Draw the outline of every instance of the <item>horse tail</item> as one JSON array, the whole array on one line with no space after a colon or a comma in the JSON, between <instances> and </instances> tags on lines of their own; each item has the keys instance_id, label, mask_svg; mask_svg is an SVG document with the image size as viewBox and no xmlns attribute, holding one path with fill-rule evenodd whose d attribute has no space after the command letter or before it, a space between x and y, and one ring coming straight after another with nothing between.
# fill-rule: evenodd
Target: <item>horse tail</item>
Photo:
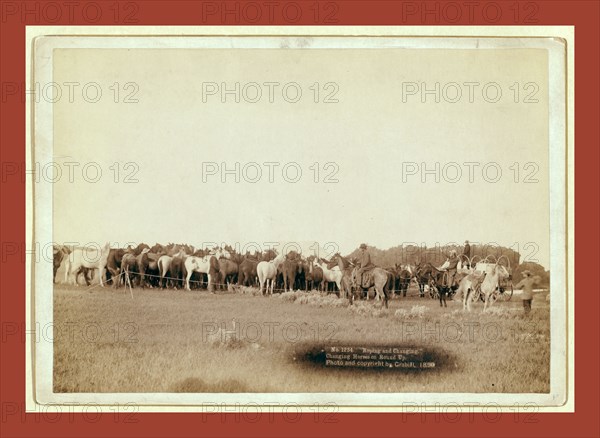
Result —
<instances>
[{"instance_id":1,"label":"horse tail","mask_svg":"<svg viewBox=\"0 0 600 438\"><path fill-rule=\"evenodd\" d=\"M166 265L166 260L161 257L160 259L159 257L158 264L160 280L162 283L163 278L166 274L166 268L165 263Z\"/></svg>"},{"instance_id":2,"label":"horse tail","mask_svg":"<svg viewBox=\"0 0 600 438\"><path fill-rule=\"evenodd\" d=\"M383 290L387 298L388 293L389 295L390 287L389 288L391 281L393 281L393 276L390 272L386 271L387 280L384 285Z\"/></svg>"}]
</instances>

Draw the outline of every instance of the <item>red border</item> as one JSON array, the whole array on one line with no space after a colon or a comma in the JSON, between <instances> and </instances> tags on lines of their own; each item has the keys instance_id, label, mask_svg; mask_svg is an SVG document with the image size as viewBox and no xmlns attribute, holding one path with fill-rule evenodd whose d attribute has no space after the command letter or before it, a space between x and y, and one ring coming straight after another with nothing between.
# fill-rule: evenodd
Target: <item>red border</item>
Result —
<instances>
[{"instance_id":1,"label":"red border","mask_svg":"<svg viewBox=\"0 0 600 438\"><path fill-rule=\"evenodd\" d=\"M235 435L262 436L393 436L404 435L427 436L526 436L531 437L600 436L598 415L599 399L598 309L599 301L597 279L599 238L598 227L599 182L598 178L599 148L599 29L600 3L595 1L477 2L472 18L467 12L454 22L450 3L465 5L461 2L426 2L427 9L440 11L439 19L433 14L421 16L423 2L369 1L321 1L318 6L323 14L336 10L332 22L325 22L324 14L315 22L313 1L278 1L279 6L295 2L304 13L294 22L294 6L288 6L287 15L275 9L272 17L266 13L256 22L251 22L251 10L247 8L237 24L233 14L223 18L219 13L209 14L213 7L221 8L222 2L174 1L149 1L121 2L98 0L94 2L78 1L70 12L64 1L1 1L1 67L2 94L0 131L2 164L9 162L23 163L25 156L25 108L21 94L10 95L10 83L22 84L25 79L25 25L111 25L120 24L143 25L242 25L289 24L306 25L325 24L348 25L516 25L575 25L576 29L576 170L576 278L583 295L577 300L576 407L576 414L536 414L529 423L526 416L507 413L494 423L494 416L462 415L455 424L446 420L451 416L386 414L337 414L331 424L311 413L294 423L286 422L282 415L263 416L254 424L233 416L203 416L199 414L136 414L137 423L125 423L125 417L106 413L96 422L86 422L81 414L60 416L57 422L50 422L54 417L31 414L23 416L25 352L19 336L7 336L0 345L1 402L0 436L149 436L228 436ZM25 320L24 280L25 269L20 257L3 257L1 268L0 316L3 323ZM25 188L18 178L10 178L1 185L2 215L0 225L2 243L25 240ZM59 18L55 19L52 3L62 5ZM227 6L244 8L246 2L227 1ZM514 10L516 4L522 15L515 20ZM492 13L499 9L503 13L497 20ZM8 415L15 407L20 411L17 415ZM115 4L121 14L115 21ZM125 23L126 15L133 12L133 16ZM23 18L23 7L30 12ZM102 16L93 19L99 9Z\"/></svg>"}]
</instances>

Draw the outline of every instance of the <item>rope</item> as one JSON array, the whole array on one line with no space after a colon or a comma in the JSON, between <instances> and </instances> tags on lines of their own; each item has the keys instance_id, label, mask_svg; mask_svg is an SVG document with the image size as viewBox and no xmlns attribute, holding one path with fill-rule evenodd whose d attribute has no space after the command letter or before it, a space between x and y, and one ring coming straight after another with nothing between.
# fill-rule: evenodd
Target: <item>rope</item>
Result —
<instances>
[{"instance_id":1,"label":"rope","mask_svg":"<svg viewBox=\"0 0 600 438\"><path fill-rule=\"evenodd\" d=\"M160 277L160 275L146 273L144 276L166 279L178 280L181 281L181 279L179 278L167 276ZM239 285L232 283L223 283L211 282L212 285L217 286L224 286L229 287L230 284L233 288L239 287L244 287L244 285ZM406 297L421 296L418 288L416 292L409 292L407 289L407 293ZM394 289L389 291L394 296L398 295L403 297L402 290L398 289L399 290ZM130 290L131 296L133 299L132 286L129 280L129 276L127 275L126 280ZM89 291L101 286L99 282L98 284L89 287L84 291ZM115 280L125 274L125 271L123 271L115 277L111 277L111 280ZM274 288L274 291L281 291L285 292L285 290L280 288ZM203 282L195 280L194 283L203 283ZM426 297L428 293L424 291L424 296ZM136 275L140 275L139 273L135 273ZM107 281L103 282L107 284ZM326 292L332 292L331 290Z\"/></svg>"}]
</instances>

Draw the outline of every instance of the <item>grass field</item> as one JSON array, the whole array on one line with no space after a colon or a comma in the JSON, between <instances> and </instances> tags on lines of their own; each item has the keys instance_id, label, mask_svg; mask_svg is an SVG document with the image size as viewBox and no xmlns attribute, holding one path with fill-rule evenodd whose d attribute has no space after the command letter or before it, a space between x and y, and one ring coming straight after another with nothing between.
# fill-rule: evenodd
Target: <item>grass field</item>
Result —
<instances>
[{"instance_id":1,"label":"grass field","mask_svg":"<svg viewBox=\"0 0 600 438\"><path fill-rule=\"evenodd\" d=\"M347 301L316 293L276 294L271 297L228 292L212 294L205 291L133 290L133 298L124 289L76 287L57 284L54 289L54 392L483 392L550 392L550 338L549 305L544 294L535 297L531 315L523 315L521 300L515 297L509 302L498 302L485 315L480 304L474 305L471 313L463 312L461 303L449 300L447 309L441 309L437 301L416 296L392 299L388 311L373 301L360 302L349 308ZM368 370L324 368L305 360L306 352L319 347L338 344L370 347L376 345L421 347L436 354L436 368L424 371Z\"/></svg>"}]
</instances>

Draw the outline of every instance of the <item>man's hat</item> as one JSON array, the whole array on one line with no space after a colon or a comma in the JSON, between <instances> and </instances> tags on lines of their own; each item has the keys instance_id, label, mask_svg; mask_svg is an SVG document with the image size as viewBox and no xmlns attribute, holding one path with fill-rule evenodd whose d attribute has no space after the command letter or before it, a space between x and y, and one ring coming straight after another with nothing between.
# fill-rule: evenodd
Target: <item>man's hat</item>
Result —
<instances>
[{"instance_id":1,"label":"man's hat","mask_svg":"<svg viewBox=\"0 0 600 438\"><path fill-rule=\"evenodd\" d=\"M362 249L367 249L367 245L364 243L362 243L359 248Z\"/></svg>"},{"instance_id":2,"label":"man's hat","mask_svg":"<svg viewBox=\"0 0 600 438\"><path fill-rule=\"evenodd\" d=\"M522 270L522 275L525 276L531 276L531 272L528 270L524 270L523 272Z\"/></svg>"},{"instance_id":3,"label":"man's hat","mask_svg":"<svg viewBox=\"0 0 600 438\"><path fill-rule=\"evenodd\" d=\"M468 244L470 242L467 240L465 240L465 244Z\"/></svg>"}]
</instances>

